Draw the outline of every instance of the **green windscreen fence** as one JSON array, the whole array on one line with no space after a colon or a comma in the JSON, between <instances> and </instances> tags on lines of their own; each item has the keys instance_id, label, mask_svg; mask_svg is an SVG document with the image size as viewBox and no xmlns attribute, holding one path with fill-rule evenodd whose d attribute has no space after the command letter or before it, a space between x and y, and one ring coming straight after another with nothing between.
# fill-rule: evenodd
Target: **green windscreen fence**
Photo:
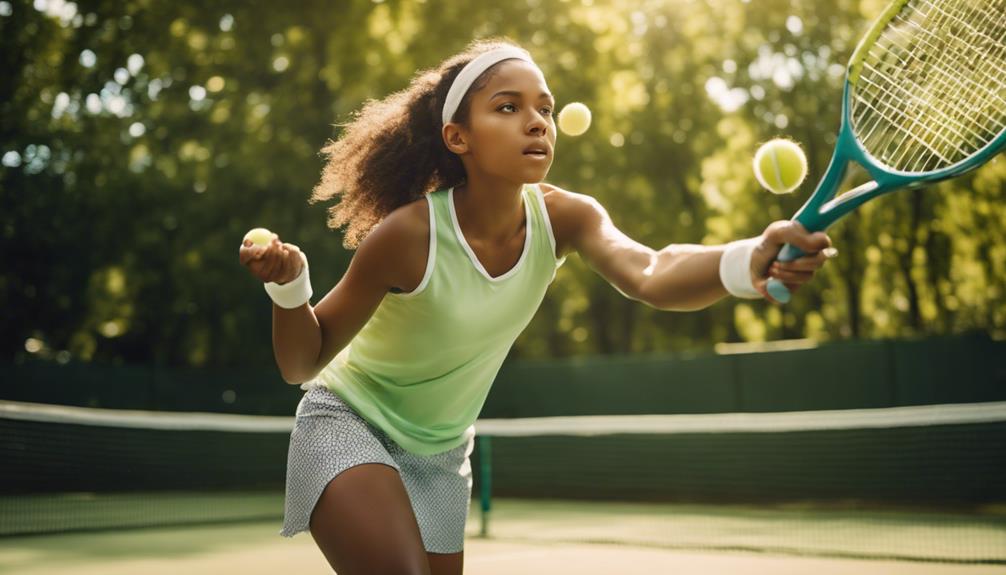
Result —
<instances>
[{"instance_id":1,"label":"green windscreen fence","mask_svg":"<svg viewBox=\"0 0 1006 575\"><path fill-rule=\"evenodd\" d=\"M293 418L195 413L174 413L86 408L0 401L0 458L5 470L0 476L0 535L22 534L271 518L281 514L286 451Z\"/></svg>"},{"instance_id":2,"label":"green windscreen fence","mask_svg":"<svg viewBox=\"0 0 1006 575\"><path fill-rule=\"evenodd\" d=\"M688 548L760 549L807 554L1006 564L1006 465L1006 402L985 402L912 407L797 412L559 417L479 420L479 448L473 456L476 501L481 500L486 537L535 536L536 520L564 517L561 530L548 532L554 540L594 540ZM294 418L94 409L0 401L0 491L0 535L13 536L79 530L267 519L281 520L287 442ZM495 522L494 509L506 509L506 501L541 500L542 504L525 509L521 523ZM603 536L584 531L584 510L623 504L603 520ZM575 503L560 510L550 506L562 501ZM862 534L849 543L848 530Z\"/></svg>"},{"instance_id":3,"label":"green windscreen fence","mask_svg":"<svg viewBox=\"0 0 1006 575\"><path fill-rule=\"evenodd\" d=\"M751 344L719 344L716 353L668 355L664 354L566 358L545 360L517 360L504 364L481 415L496 418L591 415L619 415L806 411L1006 401L1006 342L975 336L912 341L853 341L822 344L808 339Z\"/></svg>"},{"instance_id":4,"label":"green windscreen fence","mask_svg":"<svg viewBox=\"0 0 1006 575\"><path fill-rule=\"evenodd\" d=\"M641 354L534 360L518 358L506 362L495 381L481 415L490 418L590 415L629 415L827 410L937 404L1006 401L1006 341L996 341L981 333L964 336L917 340L857 341L822 343L804 339L753 344L720 344L708 352L689 354ZM0 364L0 399L15 401L123 409L292 416L303 392L295 386L285 384L276 369L192 368L47 362L37 360L15 365Z\"/></svg>"}]
</instances>

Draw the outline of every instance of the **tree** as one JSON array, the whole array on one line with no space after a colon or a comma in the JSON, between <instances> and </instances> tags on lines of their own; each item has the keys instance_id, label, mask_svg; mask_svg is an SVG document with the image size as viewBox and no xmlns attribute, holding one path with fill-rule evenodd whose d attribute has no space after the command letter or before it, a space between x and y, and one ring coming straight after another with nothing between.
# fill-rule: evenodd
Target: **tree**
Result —
<instances>
[{"instance_id":1,"label":"tree","mask_svg":"<svg viewBox=\"0 0 1006 575\"><path fill-rule=\"evenodd\" d=\"M306 204L322 167L318 151L363 102L403 88L417 69L431 67L476 37L507 35L534 53L560 103L583 100L593 109L595 125L580 139L561 137L550 182L598 197L620 227L647 245L725 241L758 233L770 220L791 217L824 169L834 144L845 64L857 39L883 3L868 0L810 4L778 0L743 2L529 0L521 4L464 3L449 0L277 4L225 2L208 6L191 2L18 0L0 3L0 42L6 74L0 82L0 239L7 263L0 275L5 314L1 350L9 361L28 357L184 365L271 365L268 300L237 264L235 250L245 230L261 224L310 253L316 294L334 286L353 254L343 251L339 234L324 227L326 206ZM1005 163L999 159L970 177L873 202L830 230L841 255L785 308L728 300L691 315L659 312L626 300L573 256L561 270L535 321L519 339L514 355L530 357L695 349L726 341L811 337L822 339L895 337L979 330L1006 335ZM810 177L799 195L776 197L758 191L749 164L757 144L780 134L801 141L810 158Z\"/></svg>"}]
</instances>

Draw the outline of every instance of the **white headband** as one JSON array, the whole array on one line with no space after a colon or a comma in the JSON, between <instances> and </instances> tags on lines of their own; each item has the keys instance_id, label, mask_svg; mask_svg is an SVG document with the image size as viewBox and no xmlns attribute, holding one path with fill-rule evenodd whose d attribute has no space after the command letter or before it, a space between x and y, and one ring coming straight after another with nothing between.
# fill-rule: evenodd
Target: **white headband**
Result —
<instances>
[{"instance_id":1,"label":"white headband","mask_svg":"<svg viewBox=\"0 0 1006 575\"><path fill-rule=\"evenodd\" d=\"M509 59L519 59L534 64L533 60L523 51L512 47L503 47L481 54L466 65L454 80L448 92L442 112L442 118L444 126L448 123L456 112L461 101L473 82L488 69L501 61Z\"/></svg>"}]
</instances>

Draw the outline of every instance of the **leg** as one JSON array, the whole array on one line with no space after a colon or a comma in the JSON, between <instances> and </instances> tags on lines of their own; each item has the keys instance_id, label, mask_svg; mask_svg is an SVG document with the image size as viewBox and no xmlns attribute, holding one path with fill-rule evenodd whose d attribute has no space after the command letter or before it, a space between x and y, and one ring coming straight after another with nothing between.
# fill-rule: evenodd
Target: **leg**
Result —
<instances>
[{"instance_id":1,"label":"leg","mask_svg":"<svg viewBox=\"0 0 1006 575\"><path fill-rule=\"evenodd\" d=\"M427 552L427 555L432 575L462 575L463 571L463 552L448 554L443 554Z\"/></svg>"},{"instance_id":2,"label":"leg","mask_svg":"<svg viewBox=\"0 0 1006 575\"><path fill-rule=\"evenodd\" d=\"M463 550L465 525L471 498L471 472L468 457L474 442L470 441L467 445L460 446L451 451L423 458L419 460L407 453L395 459L402 467L402 475L414 509L427 548L427 555L432 575L462 575L464 564Z\"/></svg>"},{"instance_id":3,"label":"leg","mask_svg":"<svg viewBox=\"0 0 1006 575\"><path fill-rule=\"evenodd\" d=\"M328 561L339 575L354 575L361 574L430 575L430 568L410 502L398 472L392 467L374 463L355 466L343 472L330 482L321 495L311 516L310 529L313 537Z\"/></svg>"}]
</instances>

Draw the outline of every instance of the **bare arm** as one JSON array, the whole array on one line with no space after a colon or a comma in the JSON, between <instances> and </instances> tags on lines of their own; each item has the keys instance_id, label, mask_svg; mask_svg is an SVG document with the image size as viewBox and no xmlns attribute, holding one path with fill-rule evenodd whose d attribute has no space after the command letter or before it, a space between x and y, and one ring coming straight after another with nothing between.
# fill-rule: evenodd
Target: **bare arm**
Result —
<instances>
[{"instance_id":1,"label":"bare arm","mask_svg":"<svg viewBox=\"0 0 1006 575\"><path fill-rule=\"evenodd\" d=\"M284 380L291 384L301 384L314 378L366 323L382 300L389 288L382 275L382 243L376 229L359 247L343 277L314 308L308 304L295 309L284 309L273 303L273 343L274 355Z\"/></svg>"},{"instance_id":2,"label":"bare arm","mask_svg":"<svg viewBox=\"0 0 1006 575\"><path fill-rule=\"evenodd\" d=\"M718 268L722 247L709 247L687 244L669 245L658 252L630 238L615 226L607 212L600 203L590 197L577 195L573 200L579 225L577 232L572 236L571 246L587 264L625 296L660 309L673 310L691 310L704 308L727 295L719 279Z\"/></svg>"},{"instance_id":3,"label":"bare arm","mask_svg":"<svg viewBox=\"0 0 1006 575\"><path fill-rule=\"evenodd\" d=\"M294 309L285 309L273 303L273 352L283 379L289 384L301 384L314 378L351 340L368 321L389 290L394 287L408 291L418 284L425 268L429 229L426 201L421 201L403 207L391 214L369 234L356 251L344 276L316 306L306 304ZM277 242L277 246L291 246ZM295 278L295 274L282 277Z\"/></svg>"},{"instance_id":4,"label":"bare arm","mask_svg":"<svg viewBox=\"0 0 1006 575\"><path fill-rule=\"evenodd\" d=\"M617 228L601 204L589 196L556 190L561 195L550 203L557 207L557 228L562 227L570 248L580 254L588 265L626 296L662 310L686 311L705 308L728 295L719 276L719 264L725 246L706 246L691 244L671 244L658 251L637 242ZM765 295L764 284L769 276L778 277L794 288L808 281L825 257L816 253L831 244L823 233L809 234L798 225L791 222L775 222L766 229L752 261L752 272L756 287ZM769 268L769 263L785 242L793 243L810 255L792 262Z\"/></svg>"},{"instance_id":5,"label":"bare arm","mask_svg":"<svg viewBox=\"0 0 1006 575\"><path fill-rule=\"evenodd\" d=\"M272 337L274 357L284 380L288 383L301 383L299 369L304 371L304 366L312 365L320 353L321 341L321 333L319 323L312 306L308 303L294 309L284 309L274 303L272 314L273 320Z\"/></svg>"}]
</instances>

